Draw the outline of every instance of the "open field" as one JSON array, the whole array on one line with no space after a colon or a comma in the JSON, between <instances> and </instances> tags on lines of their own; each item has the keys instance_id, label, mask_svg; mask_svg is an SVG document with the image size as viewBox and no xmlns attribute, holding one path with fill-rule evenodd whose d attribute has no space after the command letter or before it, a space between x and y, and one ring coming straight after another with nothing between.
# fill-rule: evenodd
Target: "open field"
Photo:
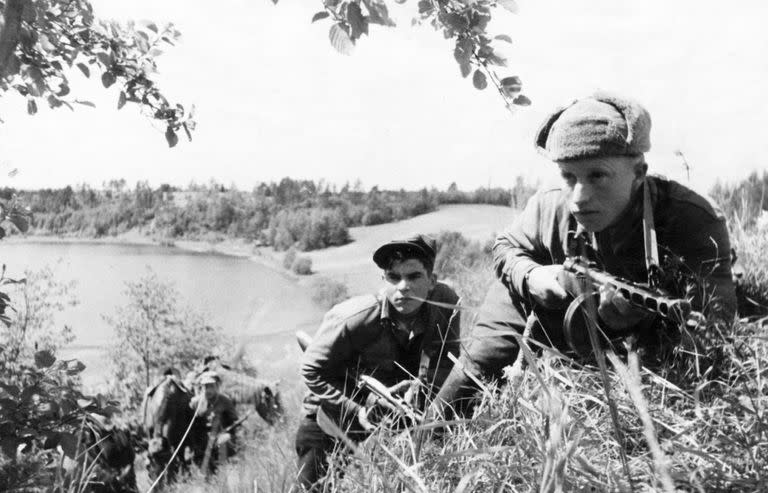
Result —
<instances>
[{"instance_id":1,"label":"open field","mask_svg":"<svg viewBox=\"0 0 768 493\"><path fill-rule=\"evenodd\" d=\"M303 253L313 260L313 268L318 274L327 276L346 283L352 295L376 290L380 283L380 273L371 260L371 255L376 248L385 242L417 232L435 235L442 231L458 231L470 239L484 242L492 239L495 234L511 223L516 211L508 207L485 205L443 205L437 211L398 222L366 227L358 227L349 229L354 242L341 246Z\"/></svg>"}]
</instances>

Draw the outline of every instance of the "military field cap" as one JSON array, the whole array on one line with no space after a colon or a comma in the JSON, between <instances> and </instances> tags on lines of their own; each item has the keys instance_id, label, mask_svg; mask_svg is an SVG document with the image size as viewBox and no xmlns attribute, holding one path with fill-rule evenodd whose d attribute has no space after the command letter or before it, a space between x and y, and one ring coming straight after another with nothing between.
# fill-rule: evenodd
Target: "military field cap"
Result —
<instances>
[{"instance_id":1,"label":"military field cap","mask_svg":"<svg viewBox=\"0 0 768 493\"><path fill-rule=\"evenodd\" d=\"M404 239L398 240L393 240L379 247L373 254L373 259L377 266L383 269L387 269L392 255L396 252L400 252L405 255L411 255L427 259L433 263L436 255L436 243L434 239L426 235L420 234L414 234Z\"/></svg>"},{"instance_id":2,"label":"military field cap","mask_svg":"<svg viewBox=\"0 0 768 493\"><path fill-rule=\"evenodd\" d=\"M199 380L199 385L211 384L220 382L220 378L218 374L213 371L206 371L200 375Z\"/></svg>"},{"instance_id":3,"label":"military field cap","mask_svg":"<svg viewBox=\"0 0 768 493\"><path fill-rule=\"evenodd\" d=\"M651 118L647 110L637 102L607 93L596 93L589 97L573 101L570 105L558 109L547 118L537 132L535 143L537 150L553 161L563 161L597 157L641 155L651 149L650 140Z\"/></svg>"}]
</instances>

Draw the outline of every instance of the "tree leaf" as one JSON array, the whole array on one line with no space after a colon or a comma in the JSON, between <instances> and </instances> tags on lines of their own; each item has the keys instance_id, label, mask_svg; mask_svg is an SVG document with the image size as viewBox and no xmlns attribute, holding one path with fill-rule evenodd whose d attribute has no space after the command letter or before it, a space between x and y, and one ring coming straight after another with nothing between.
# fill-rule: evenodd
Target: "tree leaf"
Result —
<instances>
[{"instance_id":1,"label":"tree leaf","mask_svg":"<svg viewBox=\"0 0 768 493\"><path fill-rule=\"evenodd\" d=\"M121 91L119 95L117 107L119 111L126 103L126 96L124 91Z\"/></svg>"},{"instance_id":2,"label":"tree leaf","mask_svg":"<svg viewBox=\"0 0 768 493\"><path fill-rule=\"evenodd\" d=\"M337 22L336 24L332 25L329 32L329 38L332 45L339 53L346 55L351 55L354 45L348 34L346 26Z\"/></svg>"},{"instance_id":3,"label":"tree leaf","mask_svg":"<svg viewBox=\"0 0 768 493\"><path fill-rule=\"evenodd\" d=\"M166 139L168 143L169 147L173 148L178 142L178 136L172 127L169 125L166 130L165 135Z\"/></svg>"},{"instance_id":4,"label":"tree leaf","mask_svg":"<svg viewBox=\"0 0 768 493\"><path fill-rule=\"evenodd\" d=\"M325 18L329 17L330 14L326 11L321 11L314 14L311 21L313 23L319 20L325 19Z\"/></svg>"},{"instance_id":5,"label":"tree leaf","mask_svg":"<svg viewBox=\"0 0 768 493\"><path fill-rule=\"evenodd\" d=\"M513 104L520 106L528 106L531 104L531 100L527 97L523 94L519 95L513 100Z\"/></svg>"},{"instance_id":6,"label":"tree leaf","mask_svg":"<svg viewBox=\"0 0 768 493\"><path fill-rule=\"evenodd\" d=\"M420 0L418 4L418 11L420 15L426 16L430 14L434 11L434 6L430 0ZM398 3L403 3L402 1Z\"/></svg>"},{"instance_id":7,"label":"tree leaf","mask_svg":"<svg viewBox=\"0 0 768 493\"><path fill-rule=\"evenodd\" d=\"M466 16L462 14L456 12L452 12L440 17L442 22L446 25L459 32L463 32L465 30L469 28L469 22Z\"/></svg>"},{"instance_id":8,"label":"tree leaf","mask_svg":"<svg viewBox=\"0 0 768 493\"><path fill-rule=\"evenodd\" d=\"M35 365L39 368L47 368L54 364L56 358L50 350L43 350L35 353L34 355Z\"/></svg>"},{"instance_id":9,"label":"tree leaf","mask_svg":"<svg viewBox=\"0 0 768 493\"><path fill-rule=\"evenodd\" d=\"M101 79L103 84L105 88L109 88L111 86L116 82L116 78L114 74L110 71L106 71L102 74Z\"/></svg>"},{"instance_id":10,"label":"tree leaf","mask_svg":"<svg viewBox=\"0 0 768 493\"><path fill-rule=\"evenodd\" d=\"M79 70L87 77L89 78L90 76L90 72L89 68L86 64L82 63L77 63L76 65Z\"/></svg>"},{"instance_id":11,"label":"tree leaf","mask_svg":"<svg viewBox=\"0 0 768 493\"><path fill-rule=\"evenodd\" d=\"M74 102L81 105L88 106L94 108L96 107L94 103L90 101L84 100L75 100Z\"/></svg>"},{"instance_id":12,"label":"tree leaf","mask_svg":"<svg viewBox=\"0 0 768 493\"><path fill-rule=\"evenodd\" d=\"M478 68L473 75L473 85L479 90L484 90L487 86L487 79L485 74Z\"/></svg>"},{"instance_id":13,"label":"tree leaf","mask_svg":"<svg viewBox=\"0 0 768 493\"><path fill-rule=\"evenodd\" d=\"M380 0L363 0L369 14L369 22L371 23L389 27L393 27L397 24L389 17L388 9L385 3Z\"/></svg>"},{"instance_id":14,"label":"tree leaf","mask_svg":"<svg viewBox=\"0 0 768 493\"><path fill-rule=\"evenodd\" d=\"M360 38L362 34L368 34L368 25L367 20L363 15L359 3L355 2L350 2L347 6L347 21L349 22L351 29L350 36L353 41Z\"/></svg>"},{"instance_id":15,"label":"tree leaf","mask_svg":"<svg viewBox=\"0 0 768 493\"><path fill-rule=\"evenodd\" d=\"M157 25L153 22L149 21L145 21L144 24L148 29L157 34L158 33L158 29Z\"/></svg>"},{"instance_id":16,"label":"tree leaf","mask_svg":"<svg viewBox=\"0 0 768 493\"><path fill-rule=\"evenodd\" d=\"M468 37L465 37L457 40L454 52L454 56L456 60L459 64L468 64L473 54L474 48L474 43L472 39Z\"/></svg>"},{"instance_id":17,"label":"tree leaf","mask_svg":"<svg viewBox=\"0 0 768 493\"><path fill-rule=\"evenodd\" d=\"M95 54L97 58L102 64L105 68L109 68L112 65L113 61L111 54L104 52L99 52Z\"/></svg>"},{"instance_id":18,"label":"tree leaf","mask_svg":"<svg viewBox=\"0 0 768 493\"><path fill-rule=\"evenodd\" d=\"M508 35L504 34L502 34L495 36L494 39L502 41L504 41L511 44L513 42L512 38Z\"/></svg>"},{"instance_id":19,"label":"tree leaf","mask_svg":"<svg viewBox=\"0 0 768 493\"><path fill-rule=\"evenodd\" d=\"M27 101L27 110L29 115L34 115L36 114L38 110L37 105L34 99L30 97Z\"/></svg>"},{"instance_id":20,"label":"tree leaf","mask_svg":"<svg viewBox=\"0 0 768 493\"><path fill-rule=\"evenodd\" d=\"M519 93L522 89L522 82L520 78L516 76L510 76L512 77L507 77L501 80L500 83L506 94L510 96Z\"/></svg>"},{"instance_id":21,"label":"tree leaf","mask_svg":"<svg viewBox=\"0 0 768 493\"><path fill-rule=\"evenodd\" d=\"M470 25L472 31L480 34L485 32L487 26L491 19L491 14L489 10L481 8L479 8L472 13Z\"/></svg>"},{"instance_id":22,"label":"tree leaf","mask_svg":"<svg viewBox=\"0 0 768 493\"><path fill-rule=\"evenodd\" d=\"M517 14L519 10L518 6L515 0L497 0L497 3L510 12Z\"/></svg>"},{"instance_id":23,"label":"tree leaf","mask_svg":"<svg viewBox=\"0 0 768 493\"><path fill-rule=\"evenodd\" d=\"M472 69L470 64L468 63L464 64L460 63L459 65L461 74L463 78L465 78L470 74Z\"/></svg>"}]
</instances>

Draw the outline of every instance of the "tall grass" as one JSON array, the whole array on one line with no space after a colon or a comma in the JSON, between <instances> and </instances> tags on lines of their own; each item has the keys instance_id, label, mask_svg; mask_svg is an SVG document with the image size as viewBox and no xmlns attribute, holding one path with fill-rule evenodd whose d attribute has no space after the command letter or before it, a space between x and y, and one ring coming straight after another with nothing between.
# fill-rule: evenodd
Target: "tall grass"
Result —
<instances>
[{"instance_id":1,"label":"tall grass","mask_svg":"<svg viewBox=\"0 0 768 493\"><path fill-rule=\"evenodd\" d=\"M430 420L415 429L394 432L382 429L360 445L355 454L336 453L324 492L431 492L692 491L768 491L768 342L762 318L750 317L703 334L708 367L681 346L663 366L644 367L642 354L608 355L607 383L596 366L582 364L553 351L545 351L540 357L520 362L507 370L508 385L488 384L471 418L449 422ZM260 439L250 441L243 456L208 480L198 478L171 491L254 491L254 480L260 491L287 492L295 471L292 443L295 422ZM762 304L768 300L768 265L762 260L768 245L768 234L755 226L745 227L735 221L732 236L745 272L743 288ZM607 394L615 407L622 444L617 440ZM466 264L468 243L452 238ZM488 272L480 269L472 287L487 283ZM456 277L469 275L467 269L456 269ZM622 467L622 456L626 457L627 468Z\"/></svg>"}]
</instances>

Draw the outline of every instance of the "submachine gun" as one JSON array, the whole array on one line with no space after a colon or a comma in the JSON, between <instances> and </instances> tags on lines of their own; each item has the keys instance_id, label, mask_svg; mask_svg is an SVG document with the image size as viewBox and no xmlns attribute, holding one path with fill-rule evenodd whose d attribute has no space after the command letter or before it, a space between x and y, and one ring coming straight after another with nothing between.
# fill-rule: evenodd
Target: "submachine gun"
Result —
<instances>
[{"instance_id":1,"label":"submachine gun","mask_svg":"<svg viewBox=\"0 0 768 493\"><path fill-rule=\"evenodd\" d=\"M403 399L392 394L386 386L374 377L364 375L359 377L358 384L359 388L364 388L374 394L380 399L388 403L396 412L396 417L405 419L411 423L421 423L424 419L424 414L413 407L410 403Z\"/></svg>"},{"instance_id":2,"label":"submachine gun","mask_svg":"<svg viewBox=\"0 0 768 493\"><path fill-rule=\"evenodd\" d=\"M612 288L632 305L671 323L690 327L694 327L705 322L704 315L693 310L690 301L684 298L674 296L658 286L658 282L645 284L637 283L615 276L597 268L595 262L590 262L579 256L566 258L563 267L567 275L564 283L567 291L575 298L568 307L563 322L563 328L565 339L570 348L580 355L585 355L585 344L578 343L585 340L587 317L596 312L600 299L599 291L601 287ZM611 334L611 330L605 327L599 327L607 334Z\"/></svg>"}]
</instances>

